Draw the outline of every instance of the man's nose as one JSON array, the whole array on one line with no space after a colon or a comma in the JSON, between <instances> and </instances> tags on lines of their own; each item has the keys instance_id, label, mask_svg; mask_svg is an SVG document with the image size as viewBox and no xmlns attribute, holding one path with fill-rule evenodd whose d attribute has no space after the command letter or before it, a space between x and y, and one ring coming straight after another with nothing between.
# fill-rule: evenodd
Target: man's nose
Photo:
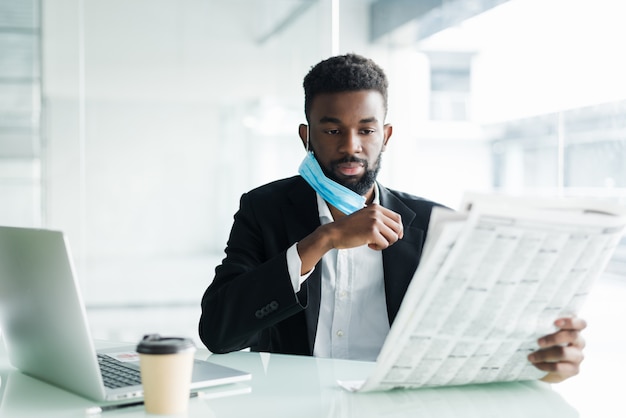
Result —
<instances>
[{"instance_id":1,"label":"man's nose","mask_svg":"<svg viewBox=\"0 0 626 418\"><path fill-rule=\"evenodd\" d=\"M351 155L359 153L362 151L362 145L361 140L357 132L348 131L342 139L340 147L340 151Z\"/></svg>"}]
</instances>

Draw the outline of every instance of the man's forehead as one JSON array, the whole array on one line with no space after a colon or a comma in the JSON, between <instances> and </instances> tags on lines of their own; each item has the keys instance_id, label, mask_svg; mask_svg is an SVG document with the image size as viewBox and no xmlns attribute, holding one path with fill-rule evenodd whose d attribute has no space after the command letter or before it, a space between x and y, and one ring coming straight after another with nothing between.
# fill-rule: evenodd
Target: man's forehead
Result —
<instances>
[{"instance_id":1,"label":"man's forehead","mask_svg":"<svg viewBox=\"0 0 626 418\"><path fill-rule=\"evenodd\" d=\"M312 102L311 111L312 121L321 122L323 118L326 122L333 118L341 119L348 116L370 121L375 120L383 120L385 112L384 101L382 94L375 90L360 90L331 93L321 93L315 96Z\"/></svg>"},{"instance_id":2,"label":"man's forehead","mask_svg":"<svg viewBox=\"0 0 626 418\"><path fill-rule=\"evenodd\" d=\"M378 90L370 89L366 89L362 90L354 90L335 92L325 92L317 93L313 99L313 104L317 101L335 101L364 100L376 100L382 102L384 101L383 96Z\"/></svg>"}]
</instances>

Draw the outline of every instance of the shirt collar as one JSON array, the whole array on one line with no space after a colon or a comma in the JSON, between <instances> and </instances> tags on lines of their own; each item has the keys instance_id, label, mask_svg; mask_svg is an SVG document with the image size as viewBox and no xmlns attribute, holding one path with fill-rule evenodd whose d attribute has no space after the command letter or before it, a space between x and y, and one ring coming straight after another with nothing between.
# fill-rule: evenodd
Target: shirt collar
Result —
<instances>
[{"instance_id":1,"label":"shirt collar","mask_svg":"<svg viewBox=\"0 0 626 418\"><path fill-rule=\"evenodd\" d=\"M322 224L328 223L333 221L333 218L327 203L323 199L318 193L316 193L319 218ZM372 203L376 204L380 204L380 197L379 188L377 182L374 182L374 197Z\"/></svg>"}]
</instances>

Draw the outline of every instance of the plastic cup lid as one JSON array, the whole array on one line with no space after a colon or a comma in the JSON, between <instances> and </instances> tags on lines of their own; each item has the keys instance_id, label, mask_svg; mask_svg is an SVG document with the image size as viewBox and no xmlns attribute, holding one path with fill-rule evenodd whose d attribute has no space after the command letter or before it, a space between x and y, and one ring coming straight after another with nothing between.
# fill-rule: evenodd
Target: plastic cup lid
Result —
<instances>
[{"instance_id":1,"label":"plastic cup lid","mask_svg":"<svg viewBox=\"0 0 626 418\"><path fill-rule=\"evenodd\" d=\"M191 339L178 337L162 337L158 334L149 334L144 336L137 346L136 351L141 354L172 354L184 351L195 349L195 345Z\"/></svg>"}]
</instances>

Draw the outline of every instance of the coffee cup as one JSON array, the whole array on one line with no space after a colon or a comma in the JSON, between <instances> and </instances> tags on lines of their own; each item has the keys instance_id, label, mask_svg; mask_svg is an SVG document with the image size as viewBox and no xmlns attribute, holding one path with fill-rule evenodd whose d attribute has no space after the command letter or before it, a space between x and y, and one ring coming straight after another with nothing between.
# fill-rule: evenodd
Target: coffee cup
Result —
<instances>
[{"instance_id":1,"label":"coffee cup","mask_svg":"<svg viewBox=\"0 0 626 418\"><path fill-rule=\"evenodd\" d=\"M162 337L157 334L148 334L139 343L136 350L139 354L141 378L144 394L145 409L148 414L170 415L183 414L188 410L195 346L192 340L186 338L170 337Z\"/></svg>"}]
</instances>

